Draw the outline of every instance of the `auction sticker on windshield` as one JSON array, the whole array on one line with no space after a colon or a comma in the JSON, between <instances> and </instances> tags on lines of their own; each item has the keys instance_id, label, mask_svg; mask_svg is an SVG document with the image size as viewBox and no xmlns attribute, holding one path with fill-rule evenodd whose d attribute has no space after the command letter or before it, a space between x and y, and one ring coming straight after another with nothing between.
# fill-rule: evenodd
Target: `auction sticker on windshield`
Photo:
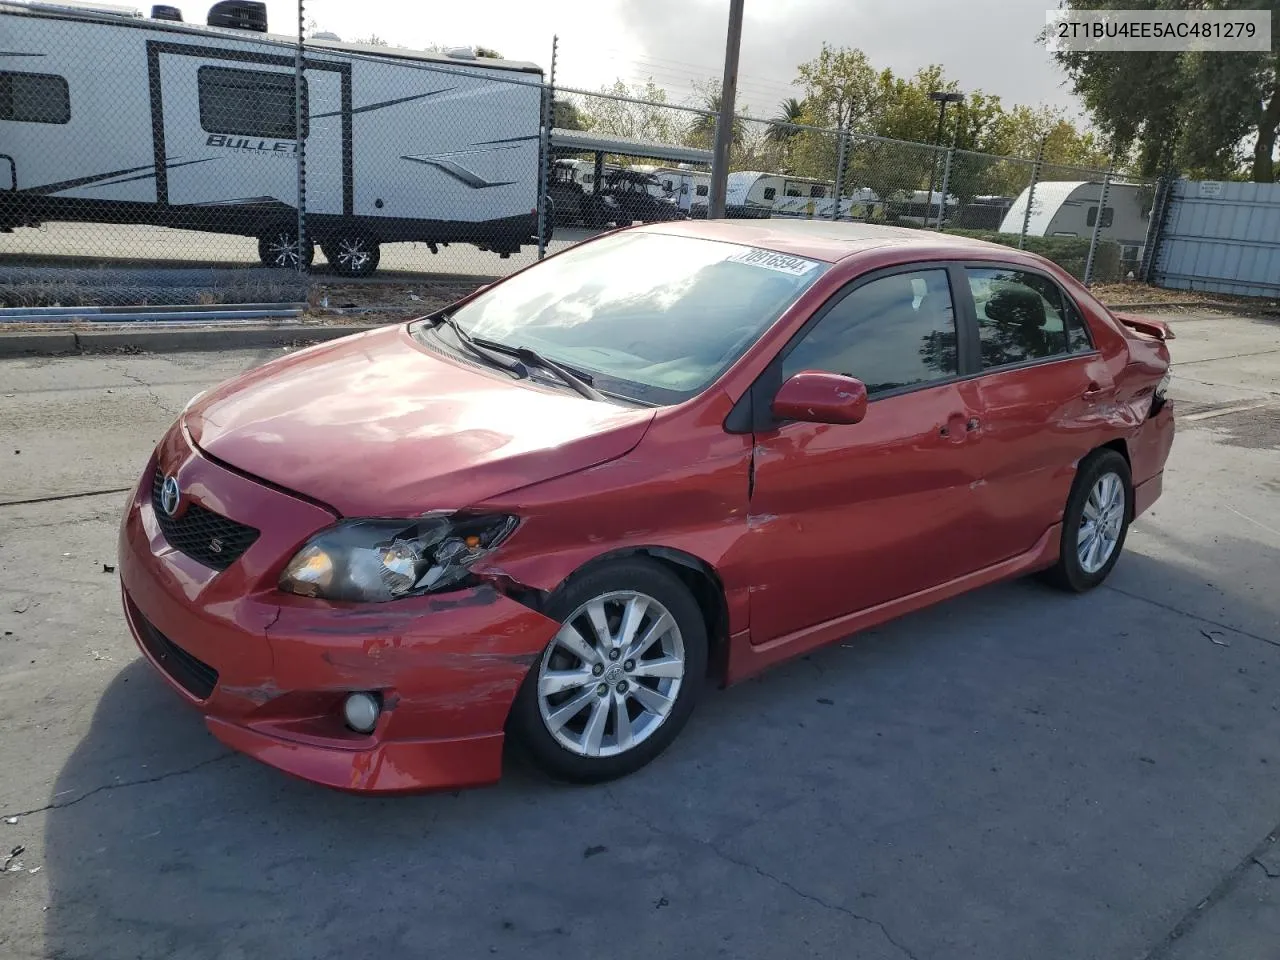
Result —
<instances>
[{"instance_id":1,"label":"auction sticker on windshield","mask_svg":"<svg viewBox=\"0 0 1280 960\"><path fill-rule=\"evenodd\" d=\"M728 258L726 262L733 262L753 265L795 276L804 276L819 266L819 262L759 248L750 248Z\"/></svg>"}]
</instances>

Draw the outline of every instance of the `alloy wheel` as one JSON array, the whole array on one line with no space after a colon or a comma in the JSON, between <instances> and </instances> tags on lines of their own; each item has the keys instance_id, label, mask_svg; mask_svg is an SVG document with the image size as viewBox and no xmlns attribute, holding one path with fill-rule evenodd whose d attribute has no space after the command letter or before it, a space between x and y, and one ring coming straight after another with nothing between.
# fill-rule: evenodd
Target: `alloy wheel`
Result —
<instances>
[{"instance_id":1,"label":"alloy wheel","mask_svg":"<svg viewBox=\"0 0 1280 960\"><path fill-rule=\"evenodd\" d=\"M363 272L367 267L373 255L370 243L362 238L345 238L338 240L334 247L335 259L335 266L341 273L357 275Z\"/></svg>"},{"instance_id":2,"label":"alloy wheel","mask_svg":"<svg viewBox=\"0 0 1280 960\"><path fill-rule=\"evenodd\" d=\"M1077 535L1077 557L1083 571L1093 575L1103 568L1114 553L1122 531L1126 512L1126 500L1123 482L1115 473L1106 472L1099 477L1091 489L1084 506Z\"/></svg>"},{"instance_id":3,"label":"alloy wheel","mask_svg":"<svg viewBox=\"0 0 1280 960\"><path fill-rule=\"evenodd\" d=\"M605 593L585 603L569 616L542 657L537 676L538 707L544 726L560 746L574 754L589 757L618 756L643 742L661 727L670 714L686 674L686 648L674 616L654 598L634 590Z\"/></svg>"},{"instance_id":4,"label":"alloy wheel","mask_svg":"<svg viewBox=\"0 0 1280 960\"><path fill-rule=\"evenodd\" d=\"M282 231L263 238L260 251L263 261L269 266L287 268L297 270L301 262L298 237L294 234L286 231Z\"/></svg>"}]
</instances>

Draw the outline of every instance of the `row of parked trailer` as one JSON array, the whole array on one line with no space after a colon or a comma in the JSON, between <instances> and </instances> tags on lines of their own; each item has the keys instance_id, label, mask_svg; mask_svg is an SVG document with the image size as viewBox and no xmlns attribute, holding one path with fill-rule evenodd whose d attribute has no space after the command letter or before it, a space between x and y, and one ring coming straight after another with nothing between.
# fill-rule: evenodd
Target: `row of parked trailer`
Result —
<instances>
[{"instance_id":1,"label":"row of parked trailer","mask_svg":"<svg viewBox=\"0 0 1280 960\"><path fill-rule=\"evenodd\" d=\"M553 183L571 184L584 195L616 193L623 184L625 192L645 192L656 198L669 201L673 209L686 217L706 217L709 200L710 173L688 165L664 166L648 164L603 164L599 185L593 161L578 159L561 159L554 162ZM726 188L726 215L735 218L793 217L830 218L837 205L833 182L762 172L744 171L729 173ZM839 217L845 219L867 219L875 215L880 198L870 189L857 189L839 198Z\"/></svg>"},{"instance_id":2,"label":"row of parked trailer","mask_svg":"<svg viewBox=\"0 0 1280 960\"><path fill-rule=\"evenodd\" d=\"M307 41L302 82L306 204L305 241L298 243L299 169L294 38L267 34L266 7L255 0L218 0L201 23L186 23L175 6L156 6L147 17L137 10L64 0L0 0L0 233L61 221L145 224L255 237L264 263L283 267L311 260L318 245L339 274L360 275L376 270L381 243L419 241L431 248L461 241L505 257L538 240L542 70L534 64L479 57L467 49L438 54L342 42L329 34ZM591 225L705 216L711 183L707 171L685 166L595 166L595 161L556 160L548 199L556 222ZM728 216L881 219L922 225L935 218L939 197L920 190L882 197L869 188L850 188L837 198L832 182L761 172L734 172L727 179ZM1093 227L1099 183L1040 184L1028 223L1032 233L1078 235ZM961 207L953 196L943 204L943 223L1019 232L1026 218L1024 198L977 198ZM1111 204L1102 214L1104 234L1141 244L1146 215L1135 195L1113 187Z\"/></svg>"},{"instance_id":3,"label":"row of parked trailer","mask_svg":"<svg viewBox=\"0 0 1280 960\"><path fill-rule=\"evenodd\" d=\"M942 225L1017 234L1025 228L1031 236L1087 237L1093 233L1103 184L1097 181L1044 181L1037 184L1033 198L1029 187L1016 197L978 196L963 204L952 194L943 203L940 191L898 191L883 197L867 187L845 188L837 198L834 182L758 171L740 171L727 175L726 216L738 218L884 219L916 226L937 224L940 212ZM688 166L604 165L602 183L597 187L592 161L563 158L555 162L555 181L572 183L581 194L609 196L644 192L686 217L706 217L711 174ZM1121 244L1123 260L1139 258L1149 224L1148 198L1140 184L1115 182L1109 186L1106 206L1102 209L1100 235ZM643 216L638 204L626 210L638 220L671 218L659 206L652 217Z\"/></svg>"}]
</instances>

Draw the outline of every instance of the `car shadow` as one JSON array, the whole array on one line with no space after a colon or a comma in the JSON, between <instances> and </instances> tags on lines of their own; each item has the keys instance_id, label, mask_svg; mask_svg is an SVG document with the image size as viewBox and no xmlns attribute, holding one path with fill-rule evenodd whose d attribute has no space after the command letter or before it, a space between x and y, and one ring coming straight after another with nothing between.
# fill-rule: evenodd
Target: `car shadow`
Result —
<instances>
[{"instance_id":1,"label":"car shadow","mask_svg":"<svg viewBox=\"0 0 1280 960\"><path fill-rule=\"evenodd\" d=\"M559 955L669 956L900 955L887 936L926 956L1129 955L1160 936L1271 828L1280 781L1280 650L1135 596L1156 581L1185 604L1209 603L1201 567L1154 558L1158 541L1146 536L1121 560L1112 588L1070 598L1029 579L982 590L814 653L726 691L707 690L690 726L667 754L630 779L578 789L551 783L516 759L494 789L384 799L350 796L298 782L223 749L141 660L124 667L105 689L86 734L60 771L46 819L44 865L50 887L43 948L48 956L156 958ZM1274 621L1276 601L1223 582L1217 589L1242 621ZM1224 537L1211 551L1255 564L1266 560L1263 545Z\"/></svg>"}]
</instances>

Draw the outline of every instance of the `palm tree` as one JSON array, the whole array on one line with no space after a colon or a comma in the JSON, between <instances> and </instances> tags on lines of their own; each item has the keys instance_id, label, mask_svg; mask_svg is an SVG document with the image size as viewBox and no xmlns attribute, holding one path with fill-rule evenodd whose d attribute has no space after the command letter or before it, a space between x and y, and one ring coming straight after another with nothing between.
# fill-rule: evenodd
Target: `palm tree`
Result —
<instances>
[{"instance_id":1,"label":"palm tree","mask_svg":"<svg viewBox=\"0 0 1280 960\"><path fill-rule=\"evenodd\" d=\"M802 123L805 112L805 104L793 96L780 103L778 114L769 121L769 127L767 135L770 141L779 144L786 144L800 132L796 124Z\"/></svg>"},{"instance_id":2,"label":"palm tree","mask_svg":"<svg viewBox=\"0 0 1280 960\"><path fill-rule=\"evenodd\" d=\"M703 146L709 148L714 144L719 112L721 107L721 92L713 88L703 91L701 109L708 112L696 116L686 129L686 141L691 145ZM745 132L743 122L735 116L732 127L732 135L731 146L742 142Z\"/></svg>"}]
</instances>

